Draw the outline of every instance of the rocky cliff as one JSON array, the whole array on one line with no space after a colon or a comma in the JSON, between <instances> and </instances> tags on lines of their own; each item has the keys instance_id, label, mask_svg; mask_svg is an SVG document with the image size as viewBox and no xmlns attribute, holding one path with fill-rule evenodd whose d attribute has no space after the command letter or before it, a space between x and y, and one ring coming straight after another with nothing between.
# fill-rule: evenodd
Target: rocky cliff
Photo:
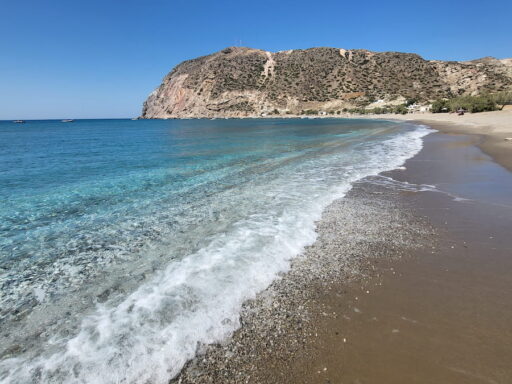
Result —
<instances>
[{"instance_id":1,"label":"rocky cliff","mask_svg":"<svg viewBox=\"0 0 512 384\"><path fill-rule=\"evenodd\" d=\"M162 83L144 102L142 118L230 117L259 116L269 114L295 114L308 109L330 111L371 104L377 100L389 104L402 102L406 99L426 101L442 97L506 90L512 88L512 59L501 60L488 58L465 62L428 61L415 54L392 52L373 52L365 50L348 50L332 48L317 48L283 51L274 53L250 48L232 47L213 54L186 61L178 65L164 78Z\"/></svg>"}]
</instances>

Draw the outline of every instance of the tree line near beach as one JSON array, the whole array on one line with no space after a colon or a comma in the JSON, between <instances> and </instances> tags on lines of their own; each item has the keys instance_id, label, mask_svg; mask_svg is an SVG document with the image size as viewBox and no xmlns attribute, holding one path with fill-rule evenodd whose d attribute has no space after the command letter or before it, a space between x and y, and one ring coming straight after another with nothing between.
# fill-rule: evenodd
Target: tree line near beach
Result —
<instances>
[{"instance_id":1,"label":"tree line near beach","mask_svg":"<svg viewBox=\"0 0 512 384\"><path fill-rule=\"evenodd\" d=\"M500 110L504 108L505 105L512 104L512 91L497 92L499 93L476 95L478 96L461 96L448 99L439 99L433 102L431 110L433 113L454 112L461 110L467 111L473 113L479 112Z\"/></svg>"},{"instance_id":2,"label":"tree line near beach","mask_svg":"<svg viewBox=\"0 0 512 384\"><path fill-rule=\"evenodd\" d=\"M434 113L443 113L456 112L462 110L473 113L488 111L502 110L506 104L512 104L512 91L504 91L500 92L471 96L461 96L450 98L436 99L431 106L430 111ZM332 115L339 115L342 113L359 114L363 115L368 114L408 114L411 106L417 106L418 100L414 99L408 99L405 103L397 105L388 105L380 107L370 108L364 106L355 108L344 108L341 110L326 111L324 112L310 109L301 111L300 115L317 115L321 114ZM280 114L276 109L272 114Z\"/></svg>"},{"instance_id":3,"label":"tree line near beach","mask_svg":"<svg viewBox=\"0 0 512 384\"><path fill-rule=\"evenodd\" d=\"M312 109L301 110L298 114L301 115L311 116L318 115L341 115L342 113L359 114L384 114L389 113L404 114L408 113L408 104L402 104L394 106L389 106L373 108L370 109L362 107L356 108L345 108L338 110L328 110L328 111ZM267 113L268 116L275 115L281 115L282 113L277 108L272 111ZM283 114L289 115L293 115L292 111L287 111Z\"/></svg>"}]
</instances>

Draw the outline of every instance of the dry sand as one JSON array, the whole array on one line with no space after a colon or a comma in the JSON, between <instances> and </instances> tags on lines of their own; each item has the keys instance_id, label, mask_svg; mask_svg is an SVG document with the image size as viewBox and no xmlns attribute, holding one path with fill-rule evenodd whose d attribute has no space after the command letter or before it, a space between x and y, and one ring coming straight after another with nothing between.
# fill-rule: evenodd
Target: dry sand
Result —
<instances>
[{"instance_id":1,"label":"dry sand","mask_svg":"<svg viewBox=\"0 0 512 384\"><path fill-rule=\"evenodd\" d=\"M467 113L462 116L452 113L443 113L439 114L425 113L418 113L402 115L385 115L385 118L389 118L398 120L415 121L424 123L444 132L473 134L480 135L482 139L478 144L481 149L499 163L512 172L512 106L506 106L503 111L486 112L471 114ZM369 118L382 118L382 115L374 115Z\"/></svg>"}]
</instances>

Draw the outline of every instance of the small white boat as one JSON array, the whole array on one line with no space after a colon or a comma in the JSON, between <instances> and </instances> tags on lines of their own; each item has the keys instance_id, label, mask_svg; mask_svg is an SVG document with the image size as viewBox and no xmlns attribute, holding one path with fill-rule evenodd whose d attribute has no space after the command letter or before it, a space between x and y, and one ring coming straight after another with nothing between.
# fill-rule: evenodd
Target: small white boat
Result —
<instances>
[{"instance_id":1,"label":"small white boat","mask_svg":"<svg viewBox=\"0 0 512 384\"><path fill-rule=\"evenodd\" d=\"M74 122L74 120L72 119L63 119L65 120L61 120L61 122L65 123Z\"/></svg>"},{"instance_id":2,"label":"small white boat","mask_svg":"<svg viewBox=\"0 0 512 384\"><path fill-rule=\"evenodd\" d=\"M25 121L23 120L14 120L13 123L25 123Z\"/></svg>"}]
</instances>

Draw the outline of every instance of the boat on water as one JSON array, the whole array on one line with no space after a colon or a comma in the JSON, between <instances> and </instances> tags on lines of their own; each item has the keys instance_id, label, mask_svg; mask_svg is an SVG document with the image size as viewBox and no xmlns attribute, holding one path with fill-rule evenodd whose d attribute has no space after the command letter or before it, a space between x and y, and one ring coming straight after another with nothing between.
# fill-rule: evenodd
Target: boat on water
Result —
<instances>
[{"instance_id":1,"label":"boat on water","mask_svg":"<svg viewBox=\"0 0 512 384\"><path fill-rule=\"evenodd\" d=\"M61 122L65 123L74 122L74 120L72 119L63 119L65 120L61 120Z\"/></svg>"},{"instance_id":2,"label":"boat on water","mask_svg":"<svg viewBox=\"0 0 512 384\"><path fill-rule=\"evenodd\" d=\"M25 123L25 121L23 120L15 120L12 122L17 123Z\"/></svg>"}]
</instances>

